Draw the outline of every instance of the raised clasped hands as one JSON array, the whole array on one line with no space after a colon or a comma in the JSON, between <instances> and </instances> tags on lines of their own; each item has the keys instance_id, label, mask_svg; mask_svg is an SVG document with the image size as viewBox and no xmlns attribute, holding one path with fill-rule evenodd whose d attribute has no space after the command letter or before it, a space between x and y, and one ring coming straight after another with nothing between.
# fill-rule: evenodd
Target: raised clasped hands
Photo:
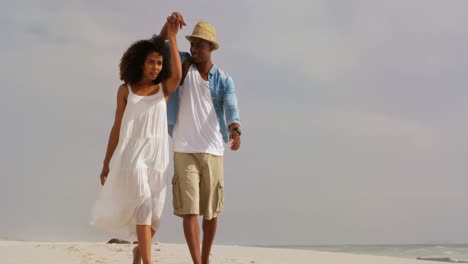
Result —
<instances>
[{"instance_id":1,"label":"raised clasped hands","mask_svg":"<svg viewBox=\"0 0 468 264\"><path fill-rule=\"evenodd\" d=\"M167 23L166 21L167 31L168 35L173 37L177 34L178 30L182 28L184 26L186 26L186 24L181 14L177 12L173 12L170 16L167 17Z\"/></svg>"}]
</instances>

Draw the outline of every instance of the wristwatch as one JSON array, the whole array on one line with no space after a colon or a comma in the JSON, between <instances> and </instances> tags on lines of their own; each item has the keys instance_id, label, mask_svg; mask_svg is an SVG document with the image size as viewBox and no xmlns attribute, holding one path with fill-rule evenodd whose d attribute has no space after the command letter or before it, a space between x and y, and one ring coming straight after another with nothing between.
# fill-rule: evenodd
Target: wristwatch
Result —
<instances>
[{"instance_id":1,"label":"wristwatch","mask_svg":"<svg viewBox=\"0 0 468 264\"><path fill-rule=\"evenodd\" d=\"M240 128L238 127L236 127L232 129L231 132L231 134L234 130L235 131L239 134L240 137L242 133L241 132Z\"/></svg>"}]
</instances>

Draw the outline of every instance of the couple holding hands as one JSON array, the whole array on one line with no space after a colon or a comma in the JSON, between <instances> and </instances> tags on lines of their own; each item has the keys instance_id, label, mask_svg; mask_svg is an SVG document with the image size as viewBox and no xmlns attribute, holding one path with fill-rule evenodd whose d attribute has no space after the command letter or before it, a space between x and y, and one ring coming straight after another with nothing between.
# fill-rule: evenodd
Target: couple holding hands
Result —
<instances>
[{"instance_id":1,"label":"couple holding hands","mask_svg":"<svg viewBox=\"0 0 468 264\"><path fill-rule=\"evenodd\" d=\"M118 235L136 235L139 244L133 250L133 263L151 263L151 241L158 228L165 201L169 162L169 135L171 136L174 162L174 174L172 180L173 204L174 214L183 218L183 229L193 262L197 264L207 264L217 228L217 218L224 206L224 187L223 164L224 143L230 143L230 149L234 151L240 148L240 120L233 79L212 62L211 53L221 47L216 40L216 29L206 21L197 23L191 35L185 37L190 43L190 52L179 52L177 44L177 33L186 24L181 14L174 12L169 16L160 33L147 40L141 40L132 44L123 55L120 64L120 78L124 83L118 88L115 120L110 134L102 171L100 176L102 188L92 210L91 225L99 229ZM202 246L200 250L200 229L197 218L203 215L203 229Z\"/></svg>"}]
</instances>

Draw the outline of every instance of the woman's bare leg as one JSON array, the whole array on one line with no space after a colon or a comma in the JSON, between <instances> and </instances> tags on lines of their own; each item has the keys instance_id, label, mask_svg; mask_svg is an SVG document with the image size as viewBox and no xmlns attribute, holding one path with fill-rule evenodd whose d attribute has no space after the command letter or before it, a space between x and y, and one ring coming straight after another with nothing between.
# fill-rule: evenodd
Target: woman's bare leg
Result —
<instances>
[{"instance_id":1,"label":"woman's bare leg","mask_svg":"<svg viewBox=\"0 0 468 264\"><path fill-rule=\"evenodd\" d=\"M151 263L151 247L152 237L154 236L155 232L151 227L150 225L137 225L136 230L137 230L137 234L138 246L136 246L133 250L133 264L141 264L141 260L145 264Z\"/></svg>"},{"instance_id":2,"label":"woman's bare leg","mask_svg":"<svg viewBox=\"0 0 468 264\"><path fill-rule=\"evenodd\" d=\"M133 249L133 264L141 264L141 256L138 249L138 246L135 246Z\"/></svg>"}]
</instances>

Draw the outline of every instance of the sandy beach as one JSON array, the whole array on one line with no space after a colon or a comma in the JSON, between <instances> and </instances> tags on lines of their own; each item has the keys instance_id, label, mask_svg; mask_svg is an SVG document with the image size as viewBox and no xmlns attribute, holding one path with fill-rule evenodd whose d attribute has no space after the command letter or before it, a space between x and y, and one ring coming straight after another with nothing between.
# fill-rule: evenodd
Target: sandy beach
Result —
<instances>
[{"instance_id":1,"label":"sandy beach","mask_svg":"<svg viewBox=\"0 0 468 264\"><path fill-rule=\"evenodd\" d=\"M131 248L135 245L74 242L53 243L49 242L29 242L5 240L0 242L0 264L49 264L58 263L103 264L107 263L120 264L127 264L132 262ZM254 263L283 264L307 264L312 263L329 264L344 263L349 264L353 263L360 264L396 264L429 263L425 261L389 257L371 256L301 250L282 249L215 245L212 251L211 264L250 264ZM192 262L185 244L156 243L153 247L153 263L187 264Z\"/></svg>"}]
</instances>

